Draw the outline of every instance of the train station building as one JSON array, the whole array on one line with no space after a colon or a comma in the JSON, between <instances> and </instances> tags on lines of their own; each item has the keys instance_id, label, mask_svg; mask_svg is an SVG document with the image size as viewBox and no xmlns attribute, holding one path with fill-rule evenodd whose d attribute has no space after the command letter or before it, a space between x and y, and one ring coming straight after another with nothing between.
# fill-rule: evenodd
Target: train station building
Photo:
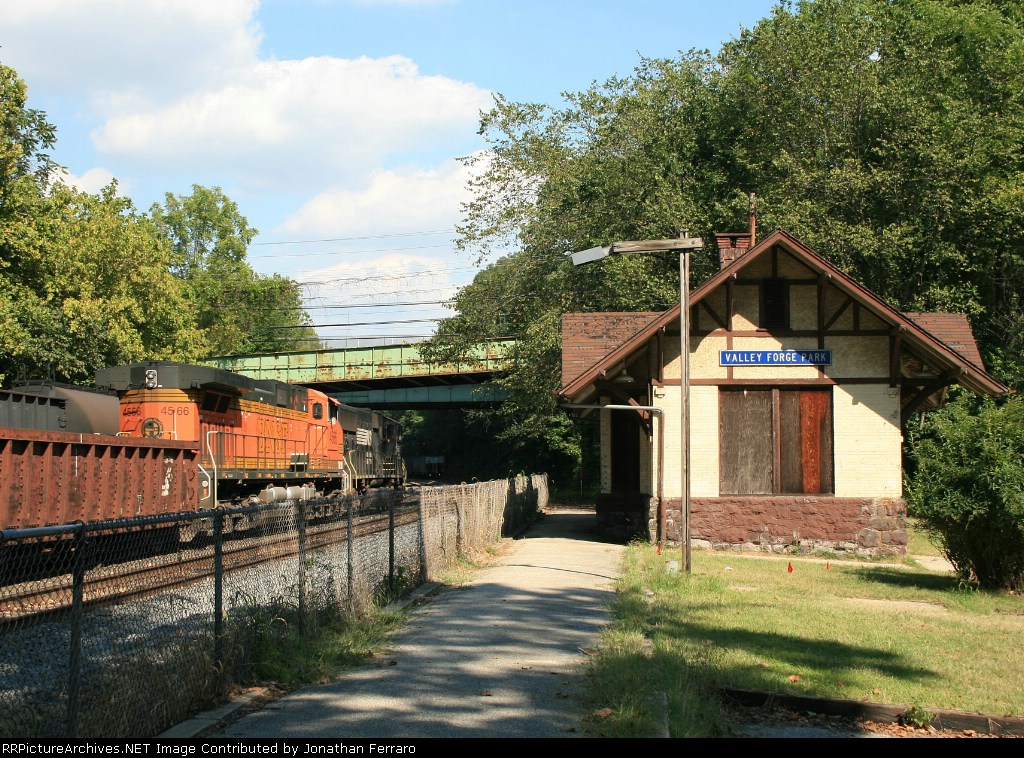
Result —
<instances>
[{"instance_id":1,"label":"train station building","mask_svg":"<svg viewBox=\"0 0 1024 758\"><path fill-rule=\"evenodd\" d=\"M599 524L610 534L678 543L684 538L683 515L688 512L691 544L702 547L781 551L831 550L869 556L906 553L906 503L903 497L903 433L908 423L922 423L921 413L941 406L952 383L979 394L1003 395L1008 389L986 372L966 317L958 313L901 313L786 232L778 229L755 243L750 233L716 236L721 270L690 294L688 381L682 379L680 306L661 313L570 313L562 320L562 401L575 415L599 414L601 494L597 506ZM689 421L689 455L681 431L684 417Z\"/></svg>"}]
</instances>

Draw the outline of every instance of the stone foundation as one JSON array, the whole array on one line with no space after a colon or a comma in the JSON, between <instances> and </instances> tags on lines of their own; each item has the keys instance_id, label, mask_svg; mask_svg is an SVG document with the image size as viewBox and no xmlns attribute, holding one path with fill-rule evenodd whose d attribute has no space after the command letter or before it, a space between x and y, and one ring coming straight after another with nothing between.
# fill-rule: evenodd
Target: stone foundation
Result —
<instances>
[{"instance_id":1,"label":"stone foundation","mask_svg":"<svg viewBox=\"0 0 1024 758\"><path fill-rule=\"evenodd\" d=\"M690 536L692 545L719 550L730 549L802 554L825 551L854 554L863 557L906 555L906 502L901 498L844 498L828 496L731 496L715 498L691 498ZM680 541L680 502L678 498L667 502L666 539L676 542Z\"/></svg>"}]
</instances>

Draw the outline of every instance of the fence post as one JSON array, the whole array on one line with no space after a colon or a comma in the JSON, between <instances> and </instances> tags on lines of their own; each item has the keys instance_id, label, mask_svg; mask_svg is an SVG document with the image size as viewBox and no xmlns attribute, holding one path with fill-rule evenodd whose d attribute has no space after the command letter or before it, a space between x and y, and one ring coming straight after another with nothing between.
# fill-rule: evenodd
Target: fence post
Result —
<instances>
[{"instance_id":1,"label":"fence post","mask_svg":"<svg viewBox=\"0 0 1024 758\"><path fill-rule=\"evenodd\" d=\"M395 501L398 496L397 492L391 493L389 500L389 591L393 599L395 592Z\"/></svg>"},{"instance_id":2,"label":"fence post","mask_svg":"<svg viewBox=\"0 0 1024 758\"><path fill-rule=\"evenodd\" d=\"M456 531L455 537L456 557L462 557L464 548L463 545L463 513L462 511L465 494L465 484L459 488L459 493L455 501Z\"/></svg>"},{"instance_id":3,"label":"fence post","mask_svg":"<svg viewBox=\"0 0 1024 758\"><path fill-rule=\"evenodd\" d=\"M225 667L223 656L224 615L223 610L223 582L224 578L223 565L223 523L224 515L222 511L218 511L213 518L214 528L214 658L219 675L218 688L222 686Z\"/></svg>"},{"instance_id":4,"label":"fence post","mask_svg":"<svg viewBox=\"0 0 1024 758\"><path fill-rule=\"evenodd\" d=\"M306 577L306 527L304 502L297 499L295 504L298 535L298 547L299 551L298 558L299 563L298 570L298 597L299 631L301 637L305 637L307 632L306 615L307 608Z\"/></svg>"},{"instance_id":5,"label":"fence post","mask_svg":"<svg viewBox=\"0 0 1024 758\"><path fill-rule=\"evenodd\" d=\"M354 531L354 520L353 513L355 501L355 496L350 496L347 518L347 547L348 611L351 613L354 607L354 549L353 543Z\"/></svg>"},{"instance_id":6,"label":"fence post","mask_svg":"<svg viewBox=\"0 0 1024 758\"><path fill-rule=\"evenodd\" d=\"M81 642L84 605L84 586L86 555L85 525L79 522L75 535L72 574L73 578L72 589L69 674L67 716L68 738L76 737L80 706L81 672Z\"/></svg>"}]
</instances>

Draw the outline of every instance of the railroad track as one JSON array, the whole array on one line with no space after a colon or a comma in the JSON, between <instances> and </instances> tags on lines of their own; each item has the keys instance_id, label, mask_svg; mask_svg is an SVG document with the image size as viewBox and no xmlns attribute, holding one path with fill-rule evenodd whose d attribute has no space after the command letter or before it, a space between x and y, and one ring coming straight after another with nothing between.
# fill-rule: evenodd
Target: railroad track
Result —
<instances>
[{"instance_id":1,"label":"railroad track","mask_svg":"<svg viewBox=\"0 0 1024 758\"><path fill-rule=\"evenodd\" d=\"M213 544L197 548L185 548L169 554L149 556L141 559L98 566L88 570L81 588L83 606L89 609L141 598L208 579L215 574L215 553ZM311 524L306 529L304 543L300 546L298 534L294 532L249 537L236 534L231 540L224 540L221 555L223 573L230 573L265 563L293 558L303 550L310 553L389 529L391 517L386 512L353 517L351 536L347 517ZM0 598L0 629L16 624L42 623L67 614L73 608L74 576L67 573L55 576L8 585ZM395 510L394 525L398 527L418 521L419 512L415 504L405 502Z\"/></svg>"}]
</instances>

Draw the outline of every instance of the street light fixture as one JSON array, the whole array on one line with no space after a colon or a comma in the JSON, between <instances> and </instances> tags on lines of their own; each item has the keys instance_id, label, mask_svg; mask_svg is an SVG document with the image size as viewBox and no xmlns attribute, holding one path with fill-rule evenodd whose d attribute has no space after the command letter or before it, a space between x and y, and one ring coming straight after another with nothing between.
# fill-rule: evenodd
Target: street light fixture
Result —
<instances>
[{"instance_id":1,"label":"street light fixture","mask_svg":"<svg viewBox=\"0 0 1024 758\"><path fill-rule=\"evenodd\" d=\"M699 237L690 237L688 231L683 231L679 237L671 239L616 242L609 246L591 248L583 251L568 253L574 265L584 265L613 255L632 254L647 254L665 252L678 252L680 256L680 357L681 399L680 406L682 513L682 543L684 572L691 573L690 516L690 427L689 419L690 393L689 359L690 345L689 284L689 251L703 248L703 240ZM664 467L664 460L659 464Z\"/></svg>"}]
</instances>

